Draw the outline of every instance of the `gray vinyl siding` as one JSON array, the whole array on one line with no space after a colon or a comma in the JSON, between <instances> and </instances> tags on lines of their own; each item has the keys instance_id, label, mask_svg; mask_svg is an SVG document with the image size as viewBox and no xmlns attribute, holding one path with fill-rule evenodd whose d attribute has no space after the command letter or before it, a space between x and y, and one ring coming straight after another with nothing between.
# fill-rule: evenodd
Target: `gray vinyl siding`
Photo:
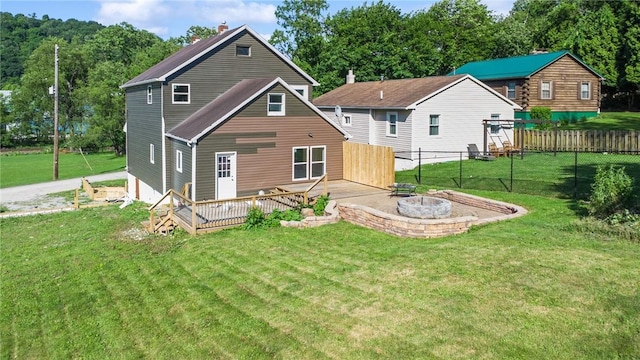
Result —
<instances>
[{"instance_id":1,"label":"gray vinyl siding","mask_svg":"<svg viewBox=\"0 0 640 360\"><path fill-rule=\"evenodd\" d=\"M370 117L368 109L358 109L342 108L343 115L351 115L351 126L342 125L342 119L339 120L344 129L352 136L349 140L350 142L365 143L365 144L369 143L369 129ZM325 111L325 114L331 118L335 118L335 110Z\"/></svg>"},{"instance_id":2,"label":"gray vinyl siding","mask_svg":"<svg viewBox=\"0 0 640 360\"><path fill-rule=\"evenodd\" d=\"M223 47L215 49L212 54L203 56L201 61L198 61L171 77L165 85L166 90L164 96L165 107L164 112L167 130L171 128L233 86L243 79L280 77L287 83L291 85L309 85L309 95L312 89L311 83L248 33L243 32L226 43ZM174 84L189 84L191 97L190 104L172 104L172 86ZM251 57L237 57L235 53L235 44L251 46Z\"/></svg>"},{"instance_id":3,"label":"gray vinyl siding","mask_svg":"<svg viewBox=\"0 0 640 360\"><path fill-rule=\"evenodd\" d=\"M129 88L126 92L127 150L127 160L128 172L133 175L159 192L163 192L162 177L162 135L161 94L161 88L158 83L152 85L152 91L153 99L152 104L147 104L147 85ZM150 164L150 144L154 144L155 150L155 164Z\"/></svg>"},{"instance_id":4,"label":"gray vinyl siding","mask_svg":"<svg viewBox=\"0 0 640 360\"><path fill-rule=\"evenodd\" d=\"M170 156L168 156L168 165L169 169L168 176L168 186L176 191L181 191L185 183L192 182L191 176L192 174L192 149L183 142L173 139L167 139L167 146ZM177 171L177 151L182 151L182 172Z\"/></svg>"},{"instance_id":5,"label":"gray vinyl siding","mask_svg":"<svg viewBox=\"0 0 640 360\"><path fill-rule=\"evenodd\" d=\"M411 150L412 142L412 128L411 119L412 111L408 110L395 110L377 109L372 111L372 115L374 119L373 124L374 128L372 132L374 137L371 142L371 144L376 145L388 146L392 147L399 157L406 157ZM387 136L386 133L386 129L387 123L386 118L387 112L397 112L398 116L397 127L397 137ZM405 151L405 155L401 153Z\"/></svg>"}]
</instances>

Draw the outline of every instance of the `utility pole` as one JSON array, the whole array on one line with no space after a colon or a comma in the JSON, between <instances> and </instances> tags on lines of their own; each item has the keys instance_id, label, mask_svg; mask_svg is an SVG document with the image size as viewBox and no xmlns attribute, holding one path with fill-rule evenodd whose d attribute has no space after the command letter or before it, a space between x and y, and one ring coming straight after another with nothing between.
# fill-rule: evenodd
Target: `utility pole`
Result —
<instances>
[{"instance_id":1,"label":"utility pole","mask_svg":"<svg viewBox=\"0 0 640 360\"><path fill-rule=\"evenodd\" d=\"M55 77L54 92L54 140L53 155L53 180L58 180L58 162L59 158L58 149L58 139L59 135L58 130L58 125L59 121L58 116L58 101L59 97L58 84L58 69L59 61L58 52L59 48L57 43L55 46L55 72L54 79Z\"/></svg>"}]
</instances>

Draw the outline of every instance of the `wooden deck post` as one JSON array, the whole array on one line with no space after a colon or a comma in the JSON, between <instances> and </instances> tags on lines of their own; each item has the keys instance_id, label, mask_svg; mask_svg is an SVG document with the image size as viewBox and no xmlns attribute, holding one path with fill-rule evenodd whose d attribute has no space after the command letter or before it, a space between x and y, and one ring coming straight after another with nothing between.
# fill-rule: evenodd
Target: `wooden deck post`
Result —
<instances>
[{"instance_id":1,"label":"wooden deck post","mask_svg":"<svg viewBox=\"0 0 640 360\"><path fill-rule=\"evenodd\" d=\"M192 214L191 212L192 218L192 230L193 234L197 233L197 202L195 201L191 201L191 208Z\"/></svg>"},{"instance_id":2,"label":"wooden deck post","mask_svg":"<svg viewBox=\"0 0 640 360\"><path fill-rule=\"evenodd\" d=\"M74 208L77 209L79 208L79 190L77 187L75 190L74 204Z\"/></svg>"},{"instance_id":3,"label":"wooden deck post","mask_svg":"<svg viewBox=\"0 0 640 360\"><path fill-rule=\"evenodd\" d=\"M327 195L328 193L328 178L327 174L325 174L324 179L324 191L323 195Z\"/></svg>"}]
</instances>

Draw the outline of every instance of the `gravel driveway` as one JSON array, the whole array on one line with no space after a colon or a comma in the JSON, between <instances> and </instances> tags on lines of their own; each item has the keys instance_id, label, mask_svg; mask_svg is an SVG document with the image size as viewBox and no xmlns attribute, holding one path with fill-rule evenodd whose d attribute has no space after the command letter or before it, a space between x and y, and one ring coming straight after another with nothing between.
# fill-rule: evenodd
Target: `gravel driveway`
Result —
<instances>
[{"instance_id":1,"label":"gravel driveway","mask_svg":"<svg viewBox=\"0 0 640 360\"><path fill-rule=\"evenodd\" d=\"M10 212L52 209L71 206L73 205L68 200L58 197L50 195L56 193L73 190L82 187L82 178L73 179L61 180L43 183L0 189L0 205ZM111 180L126 179L126 172L118 172L88 176L85 178L91 182L95 182Z\"/></svg>"}]
</instances>

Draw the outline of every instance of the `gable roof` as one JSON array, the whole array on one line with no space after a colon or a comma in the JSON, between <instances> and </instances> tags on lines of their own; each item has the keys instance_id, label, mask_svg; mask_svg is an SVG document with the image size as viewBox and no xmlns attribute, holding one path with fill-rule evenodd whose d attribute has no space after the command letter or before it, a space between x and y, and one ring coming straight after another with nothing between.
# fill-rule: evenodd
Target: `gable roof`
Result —
<instances>
[{"instance_id":1,"label":"gable roof","mask_svg":"<svg viewBox=\"0 0 640 360\"><path fill-rule=\"evenodd\" d=\"M518 110L520 107L481 82L469 75L455 75L453 76L438 76L410 79L388 80L368 82L358 82L344 85L320 96L312 102L317 106L322 108L337 106L353 108L373 109L377 108L394 109L414 109L417 105L465 80L470 80L492 93Z\"/></svg>"},{"instance_id":2,"label":"gable roof","mask_svg":"<svg viewBox=\"0 0 640 360\"><path fill-rule=\"evenodd\" d=\"M314 86L320 85L314 79L276 49L256 32L246 25L237 28L228 30L214 36L200 40L192 44L186 46L127 82L119 87L124 88L155 82L164 81L170 76L185 67L193 63L213 50L224 45L237 35L245 31L250 34L282 60L309 81Z\"/></svg>"},{"instance_id":3,"label":"gable roof","mask_svg":"<svg viewBox=\"0 0 640 360\"><path fill-rule=\"evenodd\" d=\"M351 137L348 133L325 115L304 97L294 90L288 84L279 78L270 78L246 79L241 81L209 103L191 115L179 124L167 132L167 136L189 143L196 143L204 136L216 128L221 125L248 104L272 88L274 85L279 84L304 103L317 114L340 132L346 137Z\"/></svg>"},{"instance_id":4,"label":"gable roof","mask_svg":"<svg viewBox=\"0 0 640 360\"><path fill-rule=\"evenodd\" d=\"M512 79L529 77L546 67L550 65L566 55L572 58L597 76L603 78L602 76L583 62L569 51L563 50L549 53L532 54L528 55L473 62L468 63L448 74L450 75L459 74L469 74L480 80L503 79Z\"/></svg>"}]
</instances>

